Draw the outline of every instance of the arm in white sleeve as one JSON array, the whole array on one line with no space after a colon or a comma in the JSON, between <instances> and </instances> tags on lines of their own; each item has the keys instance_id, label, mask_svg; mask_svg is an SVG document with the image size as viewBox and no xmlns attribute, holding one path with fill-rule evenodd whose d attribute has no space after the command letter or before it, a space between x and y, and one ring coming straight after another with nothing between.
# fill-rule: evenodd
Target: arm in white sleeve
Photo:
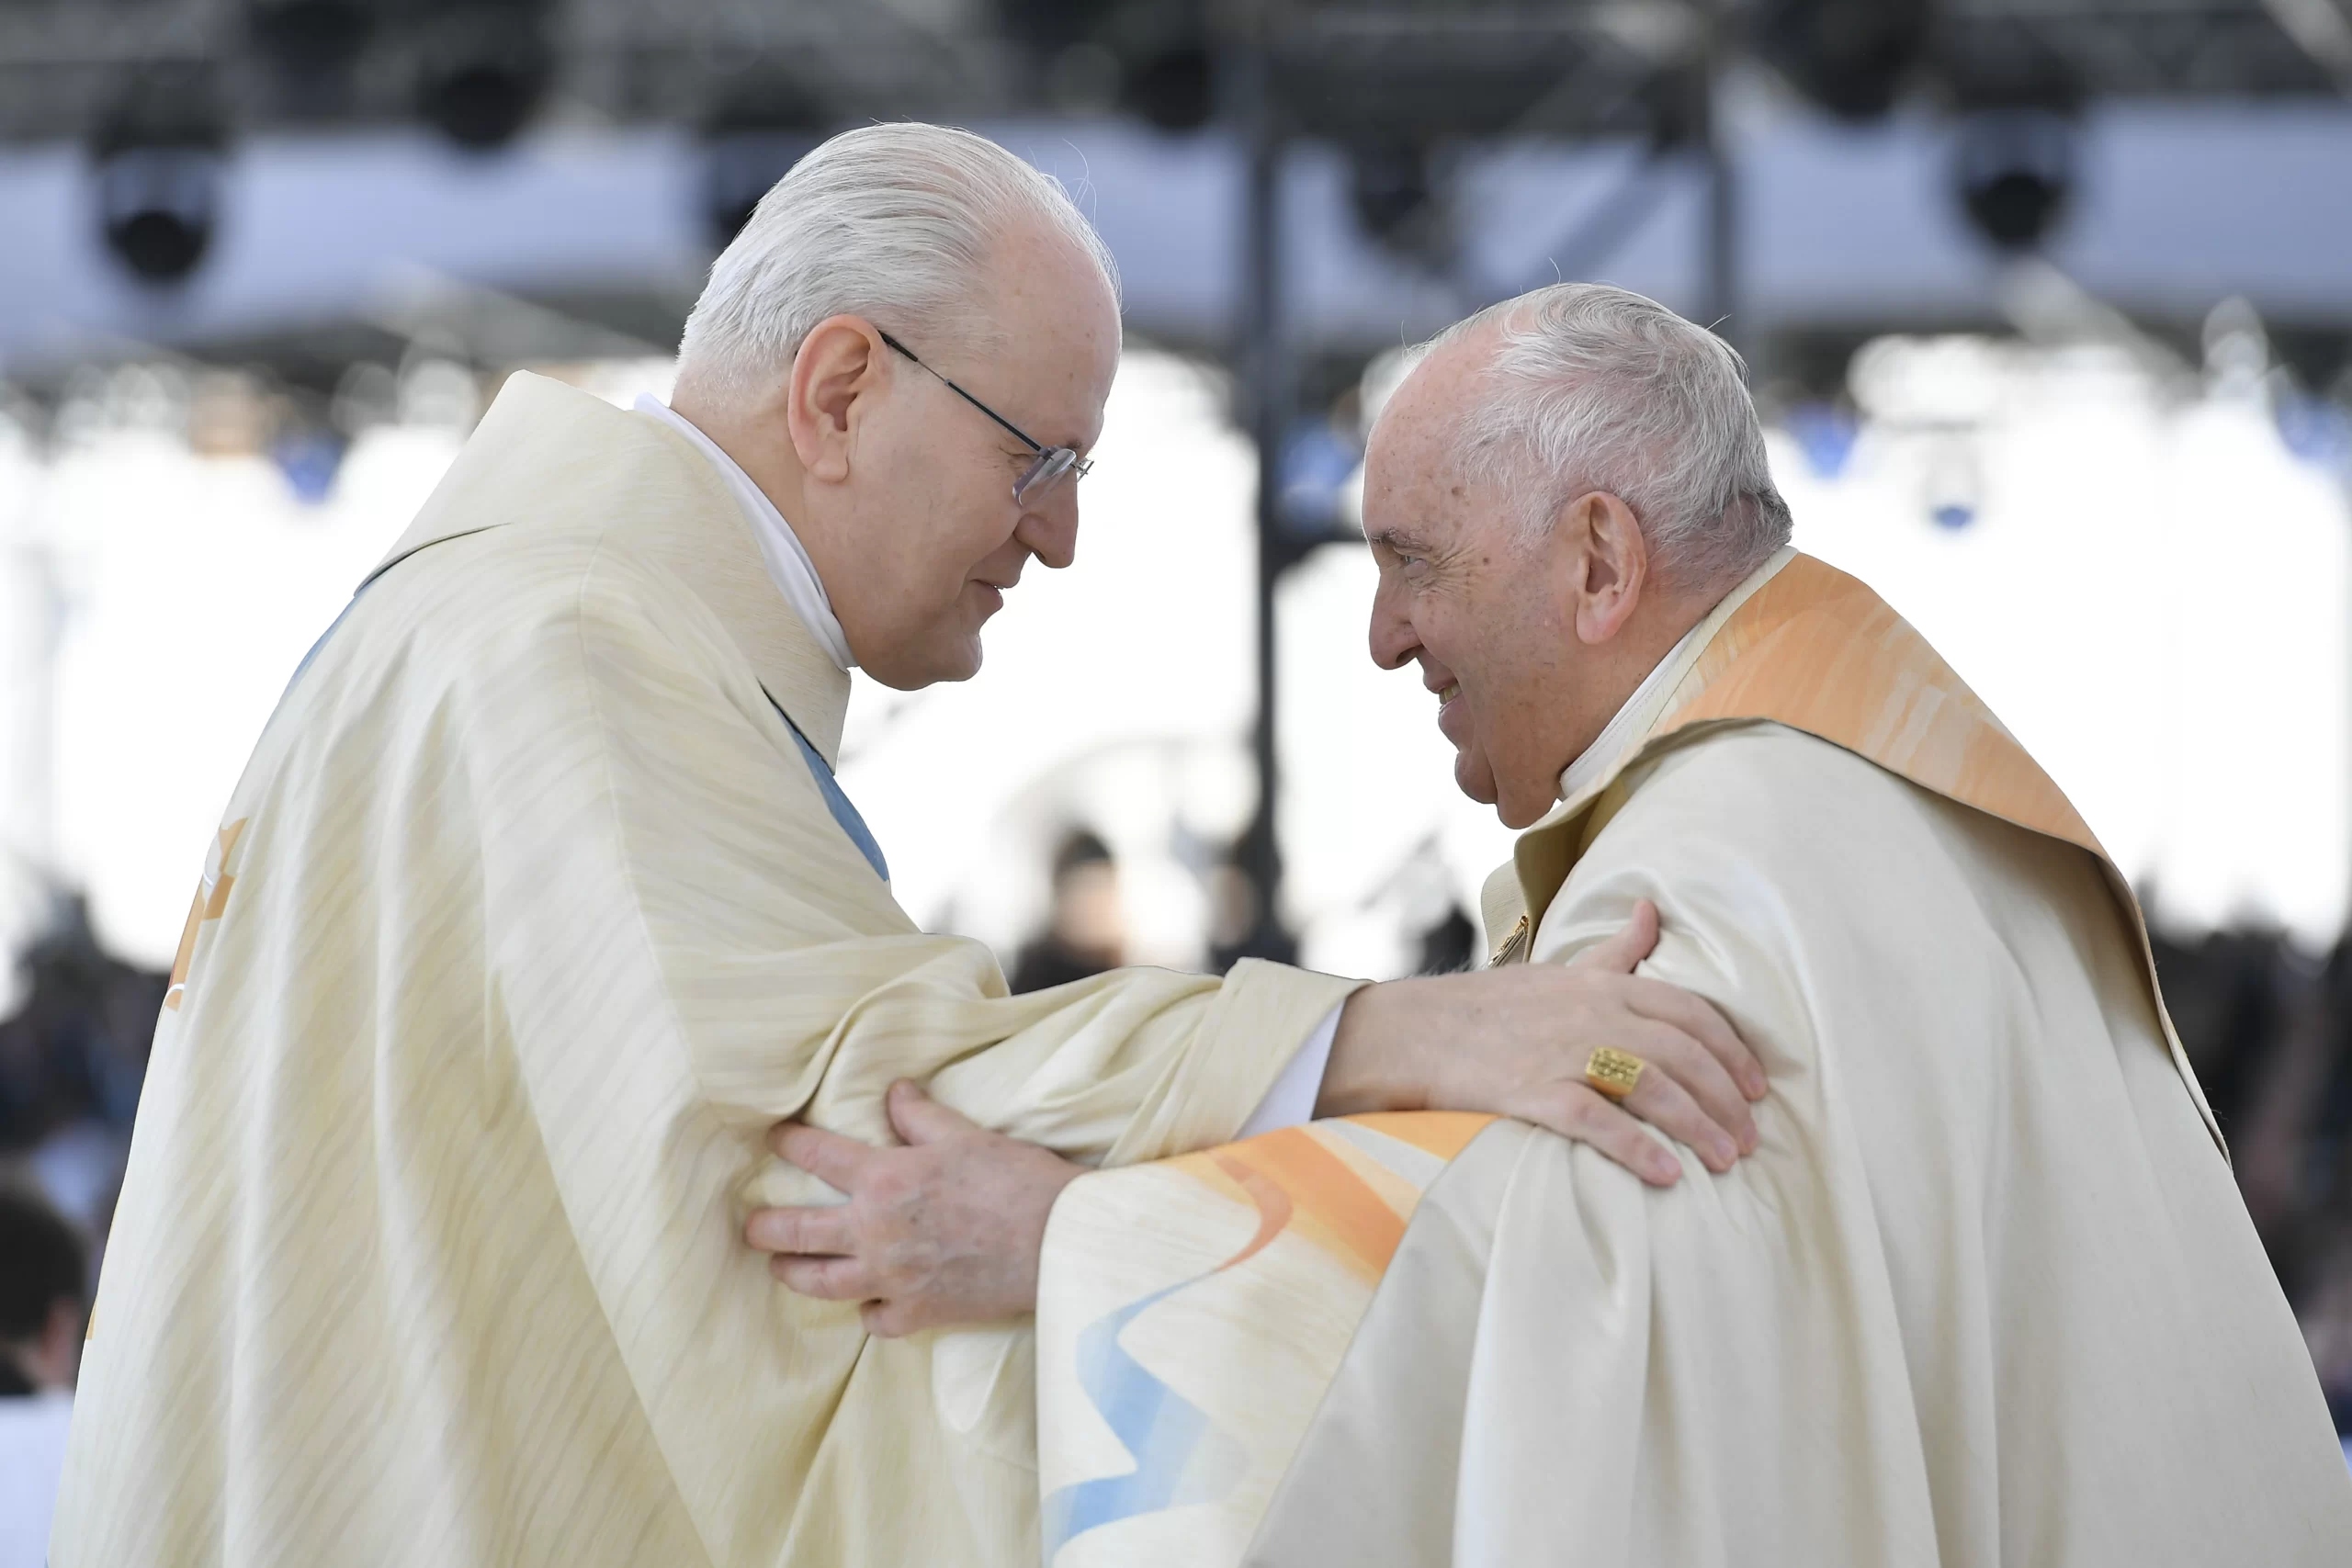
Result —
<instances>
[{"instance_id":1,"label":"arm in white sleeve","mask_svg":"<svg viewBox=\"0 0 2352 1568\"><path fill-rule=\"evenodd\" d=\"M1237 1141L1312 1121L1342 1008L1334 1007L1301 1046L1235 1137Z\"/></svg>"}]
</instances>

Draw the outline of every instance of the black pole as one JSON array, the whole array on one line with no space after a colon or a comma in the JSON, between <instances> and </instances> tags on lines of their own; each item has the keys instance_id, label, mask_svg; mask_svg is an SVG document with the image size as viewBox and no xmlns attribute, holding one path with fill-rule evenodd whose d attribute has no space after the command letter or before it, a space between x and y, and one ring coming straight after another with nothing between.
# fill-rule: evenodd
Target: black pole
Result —
<instances>
[{"instance_id":1,"label":"black pole","mask_svg":"<svg viewBox=\"0 0 2352 1568\"><path fill-rule=\"evenodd\" d=\"M1239 845L1238 863L1255 898L1255 919L1239 954L1288 962L1295 958L1296 945L1280 916L1281 857L1275 825L1280 794L1274 592L1283 565L1279 466L1290 402L1290 358L1283 310L1280 197L1283 139L1273 92L1267 18L1261 16L1238 59L1236 106L1249 146L1243 220L1243 290L1238 352L1258 458L1256 621L1258 706L1251 741L1260 789L1257 811Z\"/></svg>"},{"instance_id":2,"label":"black pole","mask_svg":"<svg viewBox=\"0 0 2352 1568\"><path fill-rule=\"evenodd\" d=\"M1719 2L1708 22L1708 42L1702 66L1702 142L1707 186L1703 227L1703 321L1722 340L1741 349L1748 336L1740 312L1737 241L1738 208L1737 172L1722 111L1724 75L1733 51L1734 6Z\"/></svg>"}]
</instances>

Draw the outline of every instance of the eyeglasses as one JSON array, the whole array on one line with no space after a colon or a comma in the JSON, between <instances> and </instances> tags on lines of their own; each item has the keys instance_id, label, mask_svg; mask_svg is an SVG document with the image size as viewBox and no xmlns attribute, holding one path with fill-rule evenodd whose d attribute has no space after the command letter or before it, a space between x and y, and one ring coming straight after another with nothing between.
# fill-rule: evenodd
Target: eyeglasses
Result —
<instances>
[{"instance_id":1,"label":"eyeglasses","mask_svg":"<svg viewBox=\"0 0 2352 1568\"><path fill-rule=\"evenodd\" d=\"M1091 471L1092 462L1080 460L1075 449L1066 446L1047 446L1038 442L972 394L928 365L891 334L876 330L885 344L910 361L925 370L1035 453L1035 457L1013 485L1012 493L1016 504L1026 504L1032 497L1042 494L1069 476L1084 477Z\"/></svg>"}]
</instances>

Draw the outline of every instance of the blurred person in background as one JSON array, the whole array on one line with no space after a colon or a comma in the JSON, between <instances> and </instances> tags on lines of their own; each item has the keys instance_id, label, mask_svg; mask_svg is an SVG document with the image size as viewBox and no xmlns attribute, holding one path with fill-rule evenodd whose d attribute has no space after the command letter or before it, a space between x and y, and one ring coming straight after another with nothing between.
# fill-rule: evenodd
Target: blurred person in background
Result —
<instances>
[{"instance_id":1,"label":"blurred person in background","mask_svg":"<svg viewBox=\"0 0 2352 1568\"><path fill-rule=\"evenodd\" d=\"M1379 570L1370 650L1384 669L1417 668L1455 751L1455 783L1523 835L1485 894L1500 966L1570 963L1653 902L1665 930L1645 969L1713 1000L1762 1051L1775 1083L1754 1157L1658 1187L1522 1122L1417 1115L1333 1132L1319 1122L1179 1159L1079 1177L1056 1202L1038 1280L1039 1461L1046 1554L1061 1568L1127 1562L1515 1565L1573 1559L1681 1568L2134 1563L2323 1568L2352 1555L2352 1489L2304 1344L2233 1183L2211 1116L2165 1017L2132 895L2056 786L1917 634L1860 582L1794 550L1738 356L1708 332L1623 290L1568 283L1500 304L1442 333L1379 416L1366 468L1364 525ZM1630 1052L1590 1069L1636 1087L1647 1067Z\"/></svg>"},{"instance_id":2,"label":"blurred person in background","mask_svg":"<svg viewBox=\"0 0 2352 1568\"><path fill-rule=\"evenodd\" d=\"M85 1320L86 1265L83 1242L66 1220L34 1192L0 1184L0 1568L40 1568L46 1562L53 1506L66 1450L75 1375Z\"/></svg>"},{"instance_id":3,"label":"blurred person in background","mask_svg":"<svg viewBox=\"0 0 2352 1568\"><path fill-rule=\"evenodd\" d=\"M1558 1127L1669 1183L1682 1169L1634 1117L1648 1117L1725 1168L1752 1139L1761 1071L1711 1009L1630 972L1657 934L1647 909L1588 965L1374 986L1250 961L1221 980L1132 968L1016 998L979 943L922 932L892 899L883 852L832 775L854 664L903 690L976 673L982 629L1031 561L1070 564L1081 476L1121 349L1109 257L1059 186L977 136L905 124L847 132L797 164L720 257L684 332L673 406L623 411L546 378L514 376L423 511L293 679L220 819L170 982L89 1342L51 1552L53 1564L988 1563L1034 1556L1037 1517L1027 1325L1045 1212L1079 1168L1149 1160L1325 1113L1463 1105ZM951 1253L854 1249L860 1218L916 1192L975 1237ZM1621 1108L1585 1078L1591 1050L1612 1040L1653 1054L1661 1068ZM994 1324L985 1332L897 1337L944 1321Z\"/></svg>"},{"instance_id":4,"label":"blurred person in background","mask_svg":"<svg viewBox=\"0 0 2352 1568\"><path fill-rule=\"evenodd\" d=\"M1014 995L1024 994L1084 979L1119 966L1124 961L1125 935L1117 868L1107 846L1091 831L1079 830L1068 835L1057 849L1052 864L1051 915L1046 931L1021 948L1008 987Z\"/></svg>"},{"instance_id":5,"label":"blurred person in background","mask_svg":"<svg viewBox=\"0 0 2352 1568\"><path fill-rule=\"evenodd\" d=\"M99 948L80 897L58 897L48 931L23 956L24 991L18 1009L0 1024L0 1157L21 1157L53 1203L90 1235L104 1235L119 1184L163 986L162 976L128 965Z\"/></svg>"}]
</instances>

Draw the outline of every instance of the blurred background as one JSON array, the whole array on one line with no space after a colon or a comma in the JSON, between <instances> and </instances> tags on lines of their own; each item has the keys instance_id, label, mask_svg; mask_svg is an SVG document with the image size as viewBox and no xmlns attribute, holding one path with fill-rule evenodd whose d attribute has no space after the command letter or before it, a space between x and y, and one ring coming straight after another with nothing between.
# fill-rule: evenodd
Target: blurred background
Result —
<instances>
[{"instance_id":1,"label":"blurred background","mask_svg":"<svg viewBox=\"0 0 2352 1568\"><path fill-rule=\"evenodd\" d=\"M2352 1427L2352 0L0 0L0 1168L102 1244L163 982L220 808L295 663L435 482L506 373L527 366L620 401L667 390L677 333L710 260L770 183L828 132L876 118L968 124L1063 179L1124 269L1129 346L1086 498L1080 569L1024 582L974 682L905 695L860 682L842 767L918 921L986 940L1024 987L1130 961L1215 969L1249 952L1383 978L1482 957L1475 893L1510 836L1455 791L1425 693L1365 657L1372 570L1354 517L1363 435L1409 343L1482 304L1563 276L1622 283L1713 325L1748 356L1801 546L1866 579L1912 618L2052 771L2146 897L2174 1014L2235 1150L2237 1174L2339 1414Z\"/></svg>"}]
</instances>

